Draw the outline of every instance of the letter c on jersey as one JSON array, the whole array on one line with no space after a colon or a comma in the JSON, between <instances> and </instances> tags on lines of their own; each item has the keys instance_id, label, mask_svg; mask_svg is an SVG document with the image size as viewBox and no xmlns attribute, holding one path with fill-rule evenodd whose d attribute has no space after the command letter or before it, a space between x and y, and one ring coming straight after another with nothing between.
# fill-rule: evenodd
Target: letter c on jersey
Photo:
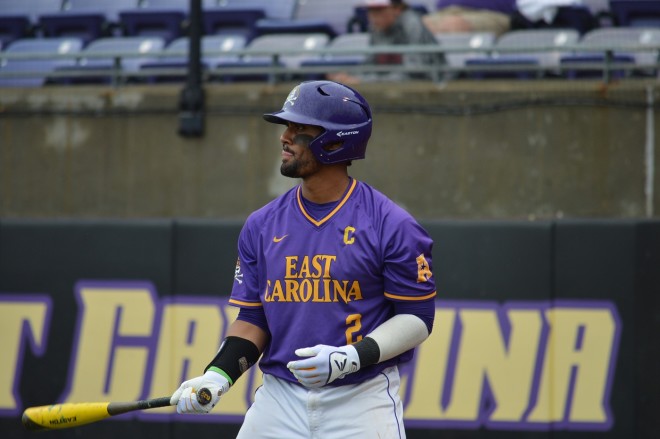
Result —
<instances>
[{"instance_id":1,"label":"letter c on jersey","mask_svg":"<svg viewBox=\"0 0 660 439\"><path fill-rule=\"evenodd\" d=\"M348 226L347 226L344 231L344 238L343 240L344 244L349 245L354 243L356 239L352 236L356 230L354 227Z\"/></svg>"}]
</instances>

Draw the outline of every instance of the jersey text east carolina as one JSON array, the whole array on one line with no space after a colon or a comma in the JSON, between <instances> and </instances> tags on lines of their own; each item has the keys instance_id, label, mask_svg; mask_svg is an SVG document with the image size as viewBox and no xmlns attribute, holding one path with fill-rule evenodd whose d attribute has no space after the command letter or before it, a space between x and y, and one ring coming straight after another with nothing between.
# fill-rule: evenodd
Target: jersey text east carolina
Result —
<instances>
[{"instance_id":1,"label":"jersey text east carolina","mask_svg":"<svg viewBox=\"0 0 660 439\"><path fill-rule=\"evenodd\" d=\"M435 286L432 274L432 240L410 215L371 186L352 179L348 189L337 206L322 219L315 219L305 209L299 185L255 212L248 218L240 234L238 245L239 256L230 303L242 307L263 307L273 339L279 340L277 344L267 346L260 361L262 372L293 382L297 382L286 366L289 361L300 359L293 354L296 349L321 344L339 346L359 341L376 327L393 316L392 301L422 301L435 300ZM394 359L364 368L330 385L352 384L374 376L387 367L409 359L412 353L408 352Z\"/></svg>"}]
</instances>

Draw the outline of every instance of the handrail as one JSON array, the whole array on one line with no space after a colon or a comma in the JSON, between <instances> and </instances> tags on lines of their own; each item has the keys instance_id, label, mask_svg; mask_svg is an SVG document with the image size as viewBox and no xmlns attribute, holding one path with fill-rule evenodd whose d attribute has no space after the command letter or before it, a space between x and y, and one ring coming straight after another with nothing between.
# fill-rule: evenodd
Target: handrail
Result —
<instances>
[{"instance_id":1,"label":"handrail","mask_svg":"<svg viewBox=\"0 0 660 439\"><path fill-rule=\"evenodd\" d=\"M429 75L436 80L444 80L448 74L464 72L526 71L530 72L602 70L604 80L609 81L614 70L629 71L640 69L660 69L660 61L657 56L654 63L640 64L617 62L614 58L615 53L660 52L660 45L594 45L568 44L563 46L523 47L450 47L439 45L401 45L348 48L322 48L307 50L284 48L273 50L259 50L247 48L229 51L203 51L204 57L235 58L269 57L271 61L270 65L260 66L218 67L205 70L205 76L267 74L275 82L282 76L297 74L312 74L341 71L357 74L368 73L420 73ZM284 57L302 57L312 59L328 59L335 56L384 54L382 53L407 55L414 54L461 54L488 55L494 57L511 54L560 53L565 56L603 53L603 62L566 63L558 66L542 65L484 65L455 67L447 64L405 65L382 65L364 64L333 66L287 66L277 62ZM143 53L116 52L90 53L81 52L58 54L40 52L24 53L0 52L0 65L13 60L59 60L103 59L114 60L110 74L116 82L127 77L152 77L185 74L185 68L155 68L144 71L127 71L121 68L121 59L148 58L156 60L188 56L185 51L162 51ZM72 66L63 71L48 72L47 77L83 77L108 75L108 69L78 68ZM4 71L0 68L0 78L23 76L39 77L44 76L44 72L24 71Z\"/></svg>"}]
</instances>

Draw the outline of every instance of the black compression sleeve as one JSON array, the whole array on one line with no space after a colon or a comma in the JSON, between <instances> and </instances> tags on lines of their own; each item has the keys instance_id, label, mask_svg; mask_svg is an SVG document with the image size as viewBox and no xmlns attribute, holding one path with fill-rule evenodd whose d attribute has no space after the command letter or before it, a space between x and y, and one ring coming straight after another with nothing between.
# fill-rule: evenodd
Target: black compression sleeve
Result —
<instances>
[{"instance_id":1,"label":"black compression sleeve","mask_svg":"<svg viewBox=\"0 0 660 439\"><path fill-rule=\"evenodd\" d=\"M380 349L376 341L369 337L364 337L361 341L354 343L353 346L356 350L358 354L360 361L360 369L369 365L378 363L380 356Z\"/></svg>"},{"instance_id":2,"label":"black compression sleeve","mask_svg":"<svg viewBox=\"0 0 660 439\"><path fill-rule=\"evenodd\" d=\"M247 370L259 360L260 353L256 345L252 342L241 337L229 336L223 342L218 352L214 358L205 369L205 372L211 368L221 369L229 380L231 385Z\"/></svg>"}]
</instances>

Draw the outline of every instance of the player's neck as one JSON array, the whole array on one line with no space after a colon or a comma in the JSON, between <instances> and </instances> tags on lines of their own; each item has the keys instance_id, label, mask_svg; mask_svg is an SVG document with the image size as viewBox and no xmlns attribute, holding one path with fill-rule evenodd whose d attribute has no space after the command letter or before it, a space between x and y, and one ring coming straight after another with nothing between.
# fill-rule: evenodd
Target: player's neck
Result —
<instances>
[{"instance_id":1,"label":"player's neck","mask_svg":"<svg viewBox=\"0 0 660 439\"><path fill-rule=\"evenodd\" d=\"M302 186L302 196L309 201L319 204L327 203L337 201L342 198L350 182L346 167L342 167L333 172L319 172L309 177L303 179Z\"/></svg>"}]
</instances>

